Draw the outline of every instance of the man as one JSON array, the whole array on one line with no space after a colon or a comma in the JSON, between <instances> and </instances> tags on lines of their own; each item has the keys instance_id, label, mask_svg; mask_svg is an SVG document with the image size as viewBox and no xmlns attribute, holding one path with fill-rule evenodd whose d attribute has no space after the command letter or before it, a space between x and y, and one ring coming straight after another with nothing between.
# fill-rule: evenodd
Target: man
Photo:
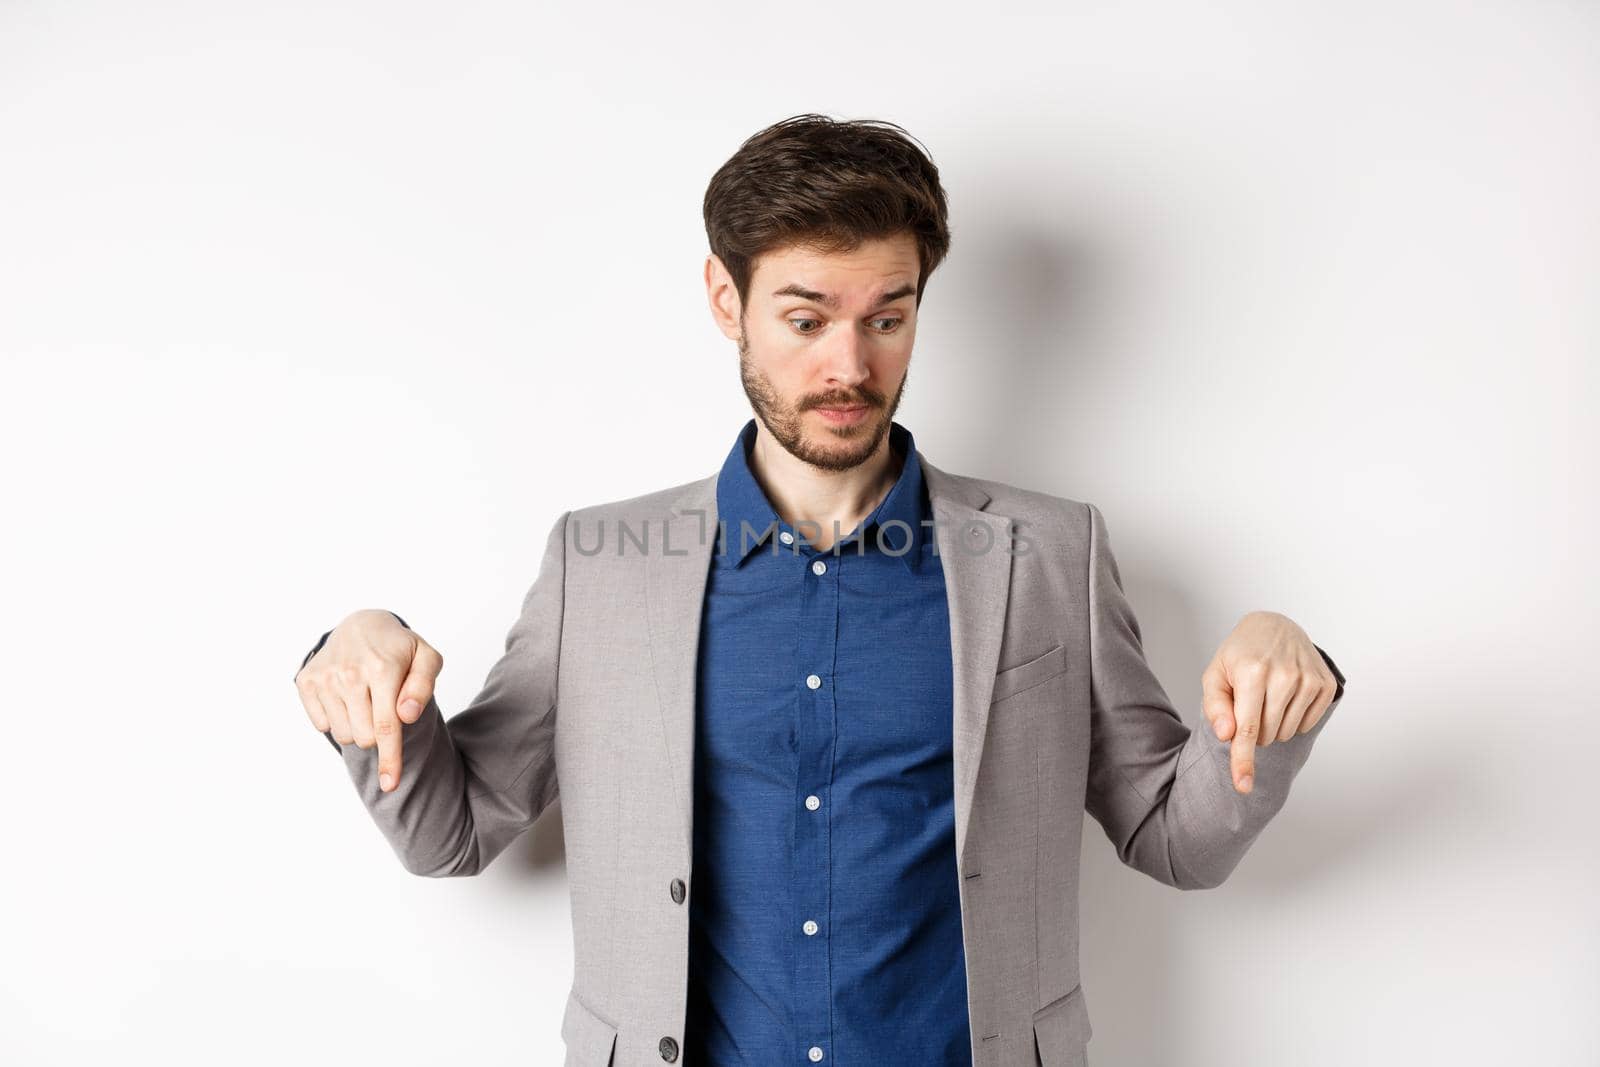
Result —
<instances>
[{"instance_id":1,"label":"man","mask_svg":"<svg viewBox=\"0 0 1600 1067\"><path fill-rule=\"evenodd\" d=\"M1084 1064L1091 1027L1078 969L1077 866L1084 811L1100 822L1125 863L1179 889L1220 885L1277 809L1342 691L1343 675L1291 620L1272 612L1246 614L1203 675L1208 731L1190 731L1147 666L1100 511L1090 504L942 471L893 417L903 395L922 292L950 242L937 169L897 126L799 115L752 136L715 175L705 196L707 297L717 324L736 345L752 413L716 474L657 492L562 513L499 660L471 705L446 721L432 696L441 656L392 612L358 611L322 638L296 677L308 716L341 753L362 799L408 871L429 877L478 874L561 793L575 940L575 977L562 1024L569 1065L677 1063L695 1065Z\"/></svg>"}]
</instances>

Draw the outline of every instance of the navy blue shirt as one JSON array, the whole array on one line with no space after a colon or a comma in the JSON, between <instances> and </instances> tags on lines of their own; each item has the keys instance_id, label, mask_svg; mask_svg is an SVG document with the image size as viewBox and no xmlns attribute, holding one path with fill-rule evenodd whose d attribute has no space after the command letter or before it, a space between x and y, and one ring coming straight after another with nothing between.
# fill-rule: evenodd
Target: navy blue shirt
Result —
<instances>
[{"instance_id":1,"label":"navy blue shirt","mask_svg":"<svg viewBox=\"0 0 1600 1067\"><path fill-rule=\"evenodd\" d=\"M707 1067L972 1063L954 831L951 645L946 593L922 473L909 430L891 422L890 445L904 461L897 481L877 508L835 546L819 551L809 533L781 521L748 466L757 423L751 418L728 454L716 483L718 528L705 595L700 637L695 760L694 856L685 1062Z\"/></svg>"}]
</instances>

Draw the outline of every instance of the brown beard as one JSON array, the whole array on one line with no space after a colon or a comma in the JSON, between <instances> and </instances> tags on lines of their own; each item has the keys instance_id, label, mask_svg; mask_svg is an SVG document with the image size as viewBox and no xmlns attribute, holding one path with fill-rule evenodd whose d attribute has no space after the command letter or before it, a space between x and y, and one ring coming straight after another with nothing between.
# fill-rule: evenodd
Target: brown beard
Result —
<instances>
[{"instance_id":1,"label":"brown beard","mask_svg":"<svg viewBox=\"0 0 1600 1067\"><path fill-rule=\"evenodd\" d=\"M854 395L829 394L805 399L793 406L784 403L773 388L769 379L750 361L748 340L742 325L739 344L741 384L755 414L784 449L802 461L823 470L840 471L852 469L874 455L890 428L890 424L904 394L909 371L904 374L892 400L886 403L882 393L862 386ZM804 437L802 415L810 408L844 406L865 403L872 411L881 413L870 425L870 432L860 425L835 430L835 440L848 446L842 449L816 448Z\"/></svg>"}]
</instances>

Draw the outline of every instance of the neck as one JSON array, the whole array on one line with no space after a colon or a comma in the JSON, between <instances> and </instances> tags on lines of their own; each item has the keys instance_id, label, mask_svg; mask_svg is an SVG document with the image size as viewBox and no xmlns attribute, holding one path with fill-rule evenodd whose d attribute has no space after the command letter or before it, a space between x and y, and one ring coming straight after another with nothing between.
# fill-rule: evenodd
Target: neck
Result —
<instances>
[{"instance_id":1,"label":"neck","mask_svg":"<svg viewBox=\"0 0 1600 1067\"><path fill-rule=\"evenodd\" d=\"M750 458L752 472L783 521L797 528L812 546L822 551L832 547L835 540L849 535L884 499L898 478L905 459L890 447L891 434L885 434L876 451L859 465L844 471L823 470L806 463L785 450L758 420L757 431Z\"/></svg>"}]
</instances>

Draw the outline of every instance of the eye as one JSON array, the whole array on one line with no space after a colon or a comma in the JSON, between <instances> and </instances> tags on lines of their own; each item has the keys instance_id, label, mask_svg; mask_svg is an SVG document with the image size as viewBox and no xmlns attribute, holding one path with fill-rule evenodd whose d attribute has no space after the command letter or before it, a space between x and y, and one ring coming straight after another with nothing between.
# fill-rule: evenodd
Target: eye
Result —
<instances>
[{"instance_id":1,"label":"eye","mask_svg":"<svg viewBox=\"0 0 1600 1067\"><path fill-rule=\"evenodd\" d=\"M885 323L890 324L885 328L881 329L880 332L887 333L893 332L903 320L897 317L884 317L872 321L879 323Z\"/></svg>"},{"instance_id":2,"label":"eye","mask_svg":"<svg viewBox=\"0 0 1600 1067\"><path fill-rule=\"evenodd\" d=\"M804 323L808 323L819 324L819 320L802 318L803 319L793 319L787 320L796 328L798 332L804 335L809 335L818 331L814 329L807 330L805 329L799 329L799 324Z\"/></svg>"}]
</instances>

